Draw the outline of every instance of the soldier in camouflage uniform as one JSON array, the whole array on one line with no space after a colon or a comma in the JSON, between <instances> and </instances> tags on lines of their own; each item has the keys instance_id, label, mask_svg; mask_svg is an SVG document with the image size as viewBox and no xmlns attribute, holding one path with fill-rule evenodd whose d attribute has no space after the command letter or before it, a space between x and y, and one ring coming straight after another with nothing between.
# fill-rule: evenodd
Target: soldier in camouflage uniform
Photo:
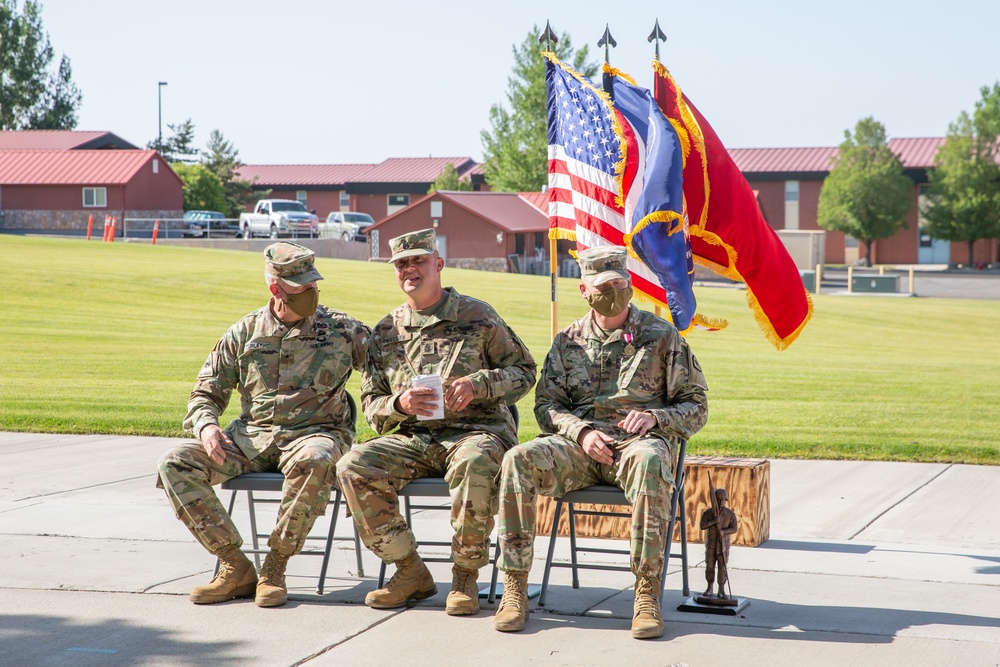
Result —
<instances>
[{"instance_id":1,"label":"soldier in camouflage uniform","mask_svg":"<svg viewBox=\"0 0 1000 667\"><path fill-rule=\"evenodd\" d=\"M374 608L396 608L437 593L433 578L416 552L415 538L399 511L397 491L414 478L443 475L451 490L453 583L445 608L449 615L475 614L479 609L477 578L479 568L488 562L489 540L496 512L496 478L504 452L518 442L510 405L526 394L534 384L537 366L527 348L489 305L441 285L442 258L436 253L434 230L428 229L394 238L390 243L397 280L407 299L373 328L362 388L363 412L380 437L356 446L337 464L341 487L365 545L386 563L396 563L396 573L384 588L369 593L365 603ZM419 375L439 375L442 381L444 419L429 419L441 399L433 388L413 385Z\"/></svg>"},{"instance_id":2,"label":"soldier in camouflage uniform","mask_svg":"<svg viewBox=\"0 0 1000 667\"><path fill-rule=\"evenodd\" d=\"M218 557L221 568L211 583L193 588L189 598L197 605L256 595L257 606L279 606L288 601L284 573L288 558L301 550L316 517L324 514L335 478L336 462L351 446L356 428L345 384L353 369L363 369L369 328L343 313L318 305L317 281L323 278L314 267L314 252L296 244L281 241L265 249L265 279L272 295L269 304L238 321L221 337L199 373L183 426L201 441L183 444L167 452L159 461L158 486L164 489L176 514L206 549ZM268 541L270 549L258 577L253 565L240 549L243 541L211 486L245 473L278 471L286 475L276 526ZM235 389L241 397L241 413L223 432L218 423Z\"/></svg>"},{"instance_id":3,"label":"soldier in camouflage uniform","mask_svg":"<svg viewBox=\"0 0 1000 667\"><path fill-rule=\"evenodd\" d=\"M630 275L625 268L627 249L607 246L579 252L582 275L581 293L593 310L556 335L536 388L535 416L546 434L513 449L505 456L500 476L499 538L501 549L499 568L506 572L504 593L494 622L498 631L521 631L528 617L527 580L533 557L537 494L559 497L573 490L597 484L618 485L632 504L631 564L636 580L632 635L637 638L661 637L664 629L659 604L674 463L679 440L689 438L705 424L707 415L706 382L698 362L677 330L663 319L628 304L632 294Z\"/></svg>"}]
</instances>

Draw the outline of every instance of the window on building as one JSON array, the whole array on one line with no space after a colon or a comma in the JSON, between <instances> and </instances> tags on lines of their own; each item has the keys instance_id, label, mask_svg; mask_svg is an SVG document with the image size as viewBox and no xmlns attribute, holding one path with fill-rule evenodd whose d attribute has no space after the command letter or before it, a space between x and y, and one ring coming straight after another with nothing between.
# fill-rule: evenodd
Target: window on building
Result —
<instances>
[{"instance_id":1,"label":"window on building","mask_svg":"<svg viewBox=\"0 0 1000 667\"><path fill-rule=\"evenodd\" d=\"M387 214L391 214L409 205L410 201L410 194L389 194L387 197Z\"/></svg>"},{"instance_id":2,"label":"window on building","mask_svg":"<svg viewBox=\"0 0 1000 667\"><path fill-rule=\"evenodd\" d=\"M102 208L107 206L106 199L106 187L85 187L83 190L83 207L91 207Z\"/></svg>"},{"instance_id":3,"label":"window on building","mask_svg":"<svg viewBox=\"0 0 1000 667\"><path fill-rule=\"evenodd\" d=\"M339 206L342 211L346 211L350 210L350 195L345 191L340 191L339 198Z\"/></svg>"},{"instance_id":4,"label":"window on building","mask_svg":"<svg viewBox=\"0 0 1000 667\"><path fill-rule=\"evenodd\" d=\"M158 174L159 172L159 160L154 158L152 161L152 173L154 174Z\"/></svg>"},{"instance_id":5,"label":"window on building","mask_svg":"<svg viewBox=\"0 0 1000 667\"><path fill-rule=\"evenodd\" d=\"M799 202L799 181L785 181L785 202Z\"/></svg>"},{"instance_id":6,"label":"window on building","mask_svg":"<svg viewBox=\"0 0 1000 667\"><path fill-rule=\"evenodd\" d=\"M300 190L296 192L296 197L297 201L301 203L304 207L307 205L307 191Z\"/></svg>"}]
</instances>

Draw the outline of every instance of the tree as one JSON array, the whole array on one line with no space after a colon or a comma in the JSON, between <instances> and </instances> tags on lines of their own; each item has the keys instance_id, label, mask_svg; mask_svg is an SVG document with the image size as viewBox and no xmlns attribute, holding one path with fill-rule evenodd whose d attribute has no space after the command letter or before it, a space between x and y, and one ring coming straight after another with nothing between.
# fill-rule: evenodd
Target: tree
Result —
<instances>
[{"instance_id":1,"label":"tree","mask_svg":"<svg viewBox=\"0 0 1000 667\"><path fill-rule=\"evenodd\" d=\"M222 181L204 165L194 164L175 163L171 166L184 183L183 190L183 206L185 211L192 210L207 210L226 211L227 202Z\"/></svg>"},{"instance_id":2,"label":"tree","mask_svg":"<svg viewBox=\"0 0 1000 667\"><path fill-rule=\"evenodd\" d=\"M159 138L154 139L147 143L147 148L157 150L167 162L173 163L178 162L194 162L199 152L194 148L194 137L195 127L193 121L189 118L179 124L168 124L168 129L173 133L161 142Z\"/></svg>"},{"instance_id":3,"label":"tree","mask_svg":"<svg viewBox=\"0 0 1000 667\"><path fill-rule=\"evenodd\" d=\"M201 152L201 164L218 177L223 185L226 201L226 207L218 210L224 210L228 217L238 217L240 212L244 210L257 199L266 197L271 191L264 193L253 191L253 180L242 179L237 176L237 171L243 164L240 159L238 151L216 128L210 135L206 150Z\"/></svg>"},{"instance_id":4,"label":"tree","mask_svg":"<svg viewBox=\"0 0 1000 667\"><path fill-rule=\"evenodd\" d=\"M874 241L890 237L905 225L905 218L912 205L913 183L904 173L902 162L888 149L884 125L869 117L858 121L852 136L849 130L845 132L845 140L840 146L836 164L823 183L818 205L818 225L824 229L842 232L866 244L865 264L871 266L871 248Z\"/></svg>"},{"instance_id":5,"label":"tree","mask_svg":"<svg viewBox=\"0 0 1000 667\"><path fill-rule=\"evenodd\" d=\"M448 191L472 191L472 185L470 179L466 178L460 178L457 170L453 164L448 163L441 174L432 184L428 191L428 194L441 190Z\"/></svg>"},{"instance_id":6,"label":"tree","mask_svg":"<svg viewBox=\"0 0 1000 667\"><path fill-rule=\"evenodd\" d=\"M491 130L483 130L481 134L485 157L484 171L486 180L493 191L539 191L547 181L548 168L547 149L547 126L545 64L540 54L539 36L542 31L535 25L522 43L513 47L515 64L508 80L507 105L495 104L490 109ZM555 54L563 61L570 62L575 69L588 77L596 76L599 68L597 64L588 62L588 47L584 46L575 52L568 34L564 32L553 46Z\"/></svg>"},{"instance_id":7,"label":"tree","mask_svg":"<svg viewBox=\"0 0 1000 667\"><path fill-rule=\"evenodd\" d=\"M77 111L83 96L72 81L72 71L69 58L63 55L57 71L51 69L54 54L48 35L42 28L40 4L34 0L26 0L20 13L17 0L0 0L0 129L7 130L34 129L72 129L77 123Z\"/></svg>"},{"instance_id":8,"label":"tree","mask_svg":"<svg viewBox=\"0 0 1000 667\"><path fill-rule=\"evenodd\" d=\"M1000 81L991 87L985 86L980 90L981 98L976 104L972 117L963 110L955 122L950 124L945 144L939 149L935 159L936 167L930 171L927 203L922 212L926 220L923 230L932 237L957 242L968 242L968 264L973 265L973 250L976 240L1000 237L1000 143Z\"/></svg>"}]
</instances>

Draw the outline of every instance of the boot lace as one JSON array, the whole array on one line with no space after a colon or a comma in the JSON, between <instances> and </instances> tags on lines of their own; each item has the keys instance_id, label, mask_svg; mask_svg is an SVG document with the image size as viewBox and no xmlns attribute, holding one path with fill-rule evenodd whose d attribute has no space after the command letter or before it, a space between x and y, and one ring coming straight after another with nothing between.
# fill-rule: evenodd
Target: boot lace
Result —
<instances>
[{"instance_id":1,"label":"boot lace","mask_svg":"<svg viewBox=\"0 0 1000 667\"><path fill-rule=\"evenodd\" d=\"M642 578L638 583L635 590L635 615L645 614L650 615L660 621L661 615L659 601L657 595L658 591L654 591L653 583L650 579Z\"/></svg>"},{"instance_id":2,"label":"boot lace","mask_svg":"<svg viewBox=\"0 0 1000 667\"><path fill-rule=\"evenodd\" d=\"M464 568L456 568L453 577L452 589L454 590L467 591L469 580L472 575L472 571Z\"/></svg>"},{"instance_id":3,"label":"boot lace","mask_svg":"<svg viewBox=\"0 0 1000 667\"><path fill-rule=\"evenodd\" d=\"M261 576L277 586L284 582L284 567L289 557L280 554L270 553L262 568Z\"/></svg>"},{"instance_id":4,"label":"boot lace","mask_svg":"<svg viewBox=\"0 0 1000 667\"><path fill-rule=\"evenodd\" d=\"M522 611L522 602L525 598L525 590L520 579L512 576L505 577L503 597L501 599L500 609L511 608Z\"/></svg>"}]
</instances>

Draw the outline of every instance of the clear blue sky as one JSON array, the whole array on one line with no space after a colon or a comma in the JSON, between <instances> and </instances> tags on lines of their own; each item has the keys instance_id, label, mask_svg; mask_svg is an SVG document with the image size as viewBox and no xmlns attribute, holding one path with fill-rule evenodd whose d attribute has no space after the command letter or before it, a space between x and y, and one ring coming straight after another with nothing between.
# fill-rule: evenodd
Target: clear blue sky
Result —
<instances>
[{"instance_id":1,"label":"clear blue sky","mask_svg":"<svg viewBox=\"0 0 1000 667\"><path fill-rule=\"evenodd\" d=\"M660 57L729 147L827 146L840 143L844 131L869 114L884 124L891 137L943 136L961 110L971 110L981 87L1000 79L1000 3L995 0L794 2L789 0L680 2L499 0L492 2L184 0L166 2L43 0L43 22L57 53L71 57L75 81L83 93L78 130L109 130L140 146L157 135L157 81L169 82L162 90L163 125L193 119L199 149L216 128L237 146L244 162L256 164L377 162L391 156L482 156L480 130L487 127L489 106L504 99L514 46L532 26L550 20L558 32L569 32L575 45L590 44L594 58L604 56L595 45L608 22L619 45L610 62L650 87L653 48L646 40L656 18L668 36Z\"/></svg>"}]
</instances>

